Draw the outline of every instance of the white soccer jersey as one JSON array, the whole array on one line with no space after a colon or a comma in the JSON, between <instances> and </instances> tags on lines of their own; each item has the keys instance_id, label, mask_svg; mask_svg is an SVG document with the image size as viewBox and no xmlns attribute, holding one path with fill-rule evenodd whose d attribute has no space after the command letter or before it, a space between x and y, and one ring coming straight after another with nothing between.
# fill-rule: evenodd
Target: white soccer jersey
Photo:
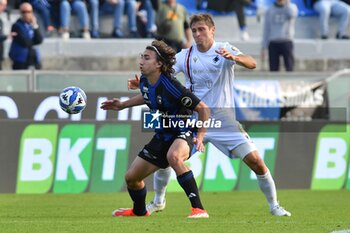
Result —
<instances>
[{"instance_id":1,"label":"white soccer jersey","mask_svg":"<svg viewBox=\"0 0 350 233\"><path fill-rule=\"evenodd\" d=\"M184 72L186 79L186 88L190 89L200 99L210 107L211 111L211 117L222 122L222 126L221 130L213 129L207 129L204 141L208 141L213 144L229 157L239 157L243 158L246 154L231 154L231 151L239 145L247 142L251 144L249 150L256 150L246 133L241 131L242 130L239 124L235 119L234 102L234 91L233 87L234 77L234 66L237 62L226 59L214 51L224 47L236 56L242 54L238 49L228 43L214 42L211 48L205 53L200 52L195 45L188 49L184 49L176 55L175 73Z\"/></svg>"},{"instance_id":2,"label":"white soccer jersey","mask_svg":"<svg viewBox=\"0 0 350 233\"><path fill-rule=\"evenodd\" d=\"M234 55L242 54L239 50L228 43L214 42L213 46L205 53L200 52L195 45L190 49L184 49L176 55L175 73L183 72L186 77L186 88L191 89L193 93L210 107L213 108L234 108L234 94L233 90L234 72L234 68L235 62L231 60L226 59L214 51L224 47Z\"/></svg>"}]
</instances>

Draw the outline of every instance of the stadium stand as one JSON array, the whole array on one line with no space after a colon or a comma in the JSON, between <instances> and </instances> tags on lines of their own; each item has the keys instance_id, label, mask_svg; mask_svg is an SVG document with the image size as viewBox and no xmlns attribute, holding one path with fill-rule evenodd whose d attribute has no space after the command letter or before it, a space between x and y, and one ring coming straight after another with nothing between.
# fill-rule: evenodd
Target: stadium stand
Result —
<instances>
[{"instance_id":1,"label":"stadium stand","mask_svg":"<svg viewBox=\"0 0 350 233\"><path fill-rule=\"evenodd\" d=\"M183 4L187 9L190 14L196 13L199 12L206 12L210 13L215 16L220 15L231 15L235 13L233 12L223 12L207 9L205 9L208 4L209 1L201 1L201 6L202 6L200 10L197 9L196 6L195 0L177 0L177 2ZM274 0L253 0L251 4L245 7L245 12L247 16L256 16L258 7L265 8L265 9L273 4ZM317 14L312 8L310 4L309 6L308 0L290 0L298 6L299 12L299 16L314 16Z\"/></svg>"},{"instance_id":2,"label":"stadium stand","mask_svg":"<svg viewBox=\"0 0 350 233\"><path fill-rule=\"evenodd\" d=\"M85 41L75 38L67 41L63 41L58 38L47 38L41 46L42 55L44 59L43 64L43 69L54 70L71 70L133 70L138 68L137 62L138 54L143 49L146 44L150 43L151 39L94 39L90 41ZM306 7L303 0L292 0L297 4L301 13L296 22L295 50L296 60L296 71L333 71L350 67L350 54L343 51L350 51L350 41L344 40L335 40L336 21L332 18L330 22L331 33L332 37L325 41L319 39L318 23L318 19L314 11ZM244 52L253 56L258 60L258 70L266 70L266 65L259 63L261 47L261 39L263 18L261 21L256 13L257 4L271 4L272 0L256 0L255 6L250 7L252 13L247 16L248 31L252 39L247 42L240 41L239 37L237 20L233 12L224 14L219 12L213 13L217 29L216 32L216 37L218 41L227 41L238 47ZM112 17L104 15L101 19L101 25L100 29L102 33L110 34L113 26ZM187 6L190 12L198 12L195 7L195 0L177 0ZM19 12L15 10L11 10L9 21L13 22L19 17ZM4 65L4 69L10 69L10 64L8 58ZM8 51L9 41L5 42L5 57ZM72 21L73 27L78 25L76 17ZM123 24L123 28L126 29L127 20L124 17ZM10 30L9 25L12 24L7 24L5 30ZM350 29L348 26L346 34L350 34ZM7 17L4 13L1 17Z\"/></svg>"}]
</instances>

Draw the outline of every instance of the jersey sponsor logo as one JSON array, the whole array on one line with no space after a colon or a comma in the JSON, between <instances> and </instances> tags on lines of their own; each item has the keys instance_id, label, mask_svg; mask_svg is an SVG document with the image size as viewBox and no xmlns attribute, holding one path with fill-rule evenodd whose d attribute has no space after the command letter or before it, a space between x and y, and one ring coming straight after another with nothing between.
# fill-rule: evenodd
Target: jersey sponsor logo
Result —
<instances>
[{"instance_id":1,"label":"jersey sponsor logo","mask_svg":"<svg viewBox=\"0 0 350 233\"><path fill-rule=\"evenodd\" d=\"M214 83L210 80L206 80L205 83L208 88L212 88L213 84Z\"/></svg>"},{"instance_id":2,"label":"jersey sponsor logo","mask_svg":"<svg viewBox=\"0 0 350 233\"><path fill-rule=\"evenodd\" d=\"M144 90L142 91L148 93L149 89L148 91L148 87L145 86L144 85L142 90Z\"/></svg>"},{"instance_id":3,"label":"jersey sponsor logo","mask_svg":"<svg viewBox=\"0 0 350 233\"><path fill-rule=\"evenodd\" d=\"M144 93L143 98L147 100L149 99L147 93Z\"/></svg>"},{"instance_id":4,"label":"jersey sponsor logo","mask_svg":"<svg viewBox=\"0 0 350 233\"><path fill-rule=\"evenodd\" d=\"M193 68L192 73L196 75L205 74L218 74L222 71L219 69L204 69L198 70L194 69Z\"/></svg>"},{"instance_id":5,"label":"jersey sponsor logo","mask_svg":"<svg viewBox=\"0 0 350 233\"><path fill-rule=\"evenodd\" d=\"M181 103L186 107L190 107L192 104L192 99L191 98L186 96L187 97L183 97L181 100Z\"/></svg>"}]
</instances>

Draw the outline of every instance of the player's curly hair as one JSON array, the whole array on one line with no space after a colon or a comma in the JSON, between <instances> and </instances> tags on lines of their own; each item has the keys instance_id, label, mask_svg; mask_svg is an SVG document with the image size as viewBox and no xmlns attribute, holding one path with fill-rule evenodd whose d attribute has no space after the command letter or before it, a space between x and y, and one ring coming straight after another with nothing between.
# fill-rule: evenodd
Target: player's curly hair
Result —
<instances>
[{"instance_id":1,"label":"player's curly hair","mask_svg":"<svg viewBox=\"0 0 350 233\"><path fill-rule=\"evenodd\" d=\"M176 53L174 49L173 49L169 46L163 41L158 40L154 40L151 45L152 46L147 46L146 49L156 52L157 56L157 60L161 62L162 64L161 68L161 72L165 75L169 77L175 72L173 68L174 63L175 65L176 59L175 57Z\"/></svg>"}]
</instances>

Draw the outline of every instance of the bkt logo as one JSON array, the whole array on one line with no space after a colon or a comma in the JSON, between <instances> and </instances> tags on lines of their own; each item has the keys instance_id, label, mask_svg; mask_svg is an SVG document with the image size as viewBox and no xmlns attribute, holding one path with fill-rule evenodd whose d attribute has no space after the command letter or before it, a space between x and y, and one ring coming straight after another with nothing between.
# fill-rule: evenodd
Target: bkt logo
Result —
<instances>
[{"instance_id":1,"label":"bkt logo","mask_svg":"<svg viewBox=\"0 0 350 233\"><path fill-rule=\"evenodd\" d=\"M143 115L143 129L160 129L161 127L161 118L162 114L161 114L158 109L157 111L153 113L151 112L144 112Z\"/></svg>"},{"instance_id":2,"label":"bkt logo","mask_svg":"<svg viewBox=\"0 0 350 233\"><path fill-rule=\"evenodd\" d=\"M131 129L131 125L127 124L105 124L98 128L95 133L96 124L66 124L60 129L59 124L29 124L22 133L21 139L16 190L17 193L45 193L51 191L55 193L79 193L87 191L94 192L119 192L123 186L124 180L123 178L128 165L128 159Z\"/></svg>"}]
</instances>

